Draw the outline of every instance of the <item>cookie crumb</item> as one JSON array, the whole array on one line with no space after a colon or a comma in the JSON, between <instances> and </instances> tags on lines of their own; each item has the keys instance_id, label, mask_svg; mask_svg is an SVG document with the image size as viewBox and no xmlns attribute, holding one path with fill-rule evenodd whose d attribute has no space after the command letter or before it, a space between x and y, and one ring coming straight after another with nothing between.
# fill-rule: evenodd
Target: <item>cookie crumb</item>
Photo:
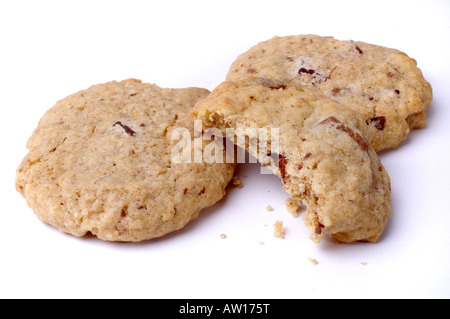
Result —
<instances>
[{"instance_id":1,"label":"cookie crumb","mask_svg":"<svg viewBox=\"0 0 450 319\"><path fill-rule=\"evenodd\" d=\"M361 262L361 265L365 266L366 265L369 263L365 262Z\"/></svg>"},{"instance_id":2,"label":"cookie crumb","mask_svg":"<svg viewBox=\"0 0 450 319\"><path fill-rule=\"evenodd\" d=\"M270 205L269 204L266 208L267 211L273 211L274 210L272 206Z\"/></svg>"},{"instance_id":3,"label":"cookie crumb","mask_svg":"<svg viewBox=\"0 0 450 319\"><path fill-rule=\"evenodd\" d=\"M297 218L300 210L301 210L302 207L301 206L298 202L291 198L289 198L285 200L285 204L288 212L295 218Z\"/></svg>"},{"instance_id":4,"label":"cookie crumb","mask_svg":"<svg viewBox=\"0 0 450 319\"><path fill-rule=\"evenodd\" d=\"M236 176L233 176L231 182L232 185L237 187L239 188L243 188L244 185L243 184L240 178Z\"/></svg>"},{"instance_id":5,"label":"cookie crumb","mask_svg":"<svg viewBox=\"0 0 450 319\"><path fill-rule=\"evenodd\" d=\"M309 260L313 265L317 265L318 263L318 261L317 260L313 258L309 258Z\"/></svg>"},{"instance_id":6,"label":"cookie crumb","mask_svg":"<svg viewBox=\"0 0 450 319\"><path fill-rule=\"evenodd\" d=\"M227 238L226 234L222 234L219 236L223 239Z\"/></svg>"},{"instance_id":7,"label":"cookie crumb","mask_svg":"<svg viewBox=\"0 0 450 319\"><path fill-rule=\"evenodd\" d=\"M284 238L285 231L283 226L283 222L281 221L276 221L274 225L274 237L279 238Z\"/></svg>"},{"instance_id":8,"label":"cookie crumb","mask_svg":"<svg viewBox=\"0 0 450 319\"><path fill-rule=\"evenodd\" d=\"M259 241L260 246L261 245L264 245L264 242L263 241Z\"/></svg>"}]
</instances>

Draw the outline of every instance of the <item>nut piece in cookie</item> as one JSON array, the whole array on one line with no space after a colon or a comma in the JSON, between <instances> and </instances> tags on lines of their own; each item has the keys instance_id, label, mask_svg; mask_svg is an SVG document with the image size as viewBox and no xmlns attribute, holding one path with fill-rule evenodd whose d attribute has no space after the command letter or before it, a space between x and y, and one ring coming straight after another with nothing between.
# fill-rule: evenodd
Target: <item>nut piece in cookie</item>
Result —
<instances>
[{"instance_id":1,"label":"nut piece in cookie","mask_svg":"<svg viewBox=\"0 0 450 319\"><path fill-rule=\"evenodd\" d=\"M233 62L227 75L227 80L236 81L256 77L262 77L272 81L308 87L321 93L360 113L374 136L371 145L376 151L395 147L405 139L410 130L423 127L426 123L426 114L432 102L432 89L414 60L401 51L362 42L336 40L332 37L324 37L313 35L294 35L296 36L276 37L257 44L241 55ZM251 73L247 72L251 68Z\"/></svg>"}]
</instances>

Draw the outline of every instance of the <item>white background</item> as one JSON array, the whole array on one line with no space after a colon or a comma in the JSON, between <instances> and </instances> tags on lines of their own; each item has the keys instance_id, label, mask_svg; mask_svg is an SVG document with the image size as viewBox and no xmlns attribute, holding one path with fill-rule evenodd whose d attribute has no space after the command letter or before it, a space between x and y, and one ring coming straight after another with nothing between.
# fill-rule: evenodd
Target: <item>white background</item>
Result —
<instances>
[{"instance_id":1,"label":"white background","mask_svg":"<svg viewBox=\"0 0 450 319\"><path fill-rule=\"evenodd\" d=\"M1 175L0 182L0 297L5 298L387 298L450 298L450 62L450 1L264 1L131 1L78 1L0 1L0 10ZM392 179L392 217L379 243L335 244L327 240L318 245L312 242L301 218L293 219L282 204L287 197L276 177L259 174L259 164L243 164L238 171L245 185L243 189L231 188L227 197L216 206L205 211L183 230L160 239L137 244L109 243L93 238L74 238L40 222L14 187L15 171L26 152L25 143L45 111L61 98L93 84L132 77L164 87L203 86L211 90L223 80L230 65L238 55L260 41L279 35L306 34L333 35L340 40L352 39L399 49L415 59L435 91L427 127L413 132L397 149L383 152L381 158ZM278 220L284 221L286 235L284 239L273 238L273 224ZM274 212L265 211L266 205L274 206ZM308 258L315 258L320 263L314 266Z\"/></svg>"}]
</instances>

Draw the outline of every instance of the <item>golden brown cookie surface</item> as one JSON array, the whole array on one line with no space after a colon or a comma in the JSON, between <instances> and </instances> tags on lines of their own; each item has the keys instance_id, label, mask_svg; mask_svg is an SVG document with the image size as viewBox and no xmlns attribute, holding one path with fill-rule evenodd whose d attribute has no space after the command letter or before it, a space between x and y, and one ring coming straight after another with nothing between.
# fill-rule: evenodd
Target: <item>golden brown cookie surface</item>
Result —
<instances>
[{"instance_id":1,"label":"golden brown cookie surface","mask_svg":"<svg viewBox=\"0 0 450 319\"><path fill-rule=\"evenodd\" d=\"M115 241L138 241L159 237L183 227L190 221L196 218L201 210L212 205L222 198L233 173L233 164L172 163L171 150L176 141L171 138L172 131L178 128L188 129L193 139L193 126L188 115L194 104L208 95L209 91L200 88L164 89L152 84L144 84L137 80L130 79L120 82L112 82L96 85L76 93L60 101L44 115L27 144L29 151L17 171L16 189L26 196L29 205L41 220L65 232L81 237L89 232L104 240Z\"/></svg>"},{"instance_id":2,"label":"golden brown cookie surface","mask_svg":"<svg viewBox=\"0 0 450 319\"><path fill-rule=\"evenodd\" d=\"M297 36L276 37L258 44L239 56L230 68L226 80L235 81L251 77L262 77L285 83L310 87L362 114L373 135L373 140L371 144L376 151L393 148L405 139L410 130L423 127L426 123L426 115L432 100L432 90L430 85L424 78L415 60L400 51L361 42L337 40L331 37L322 37L314 35L295 35Z\"/></svg>"},{"instance_id":3,"label":"golden brown cookie surface","mask_svg":"<svg viewBox=\"0 0 450 319\"><path fill-rule=\"evenodd\" d=\"M366 241L376 241L383 231L391 214L390 203L390 180L376 153L370 145L371 131L360 114L309 88L290 85L259 78L254 78L236 82L228 81L222 83L205 99L196 104L192 112L194 117L202 120L205 127L216 127L222 130L230 128L237 132L244 132L248 137L247 150L258 159L260 163L269 167L282 179L285 190L296 200L301 202L307 206L307 210L303 215L306 225L310 228L313 238L319 240L325 234L343 242ZM278 153L273 153L250 147L253 140L261 141L260 129L270 130L274 128L278 129ZM274 135L269 137L271 145L275 144Z\"/></svg>"}]
</instances>

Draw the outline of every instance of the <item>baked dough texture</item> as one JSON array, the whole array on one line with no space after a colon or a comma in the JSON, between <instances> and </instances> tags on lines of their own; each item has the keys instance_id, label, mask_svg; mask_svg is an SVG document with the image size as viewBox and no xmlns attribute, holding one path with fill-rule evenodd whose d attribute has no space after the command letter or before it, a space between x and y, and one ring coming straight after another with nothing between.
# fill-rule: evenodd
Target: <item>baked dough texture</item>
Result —
<instances>
[{"instance_id":1,"label":"baked dough texture","mask_svg":"<svg viewBox=\"0 0 450 319\"><path fill-rule=\"evenodd\" d=\"M285 83L306 86L321 93L362 114L373 135L372 146L376 151L393 148L405 139L412 129L421 128L426 125L426 114L432 102L432 89L414 60L401 51L357 41L341 41L333 38L314 35L294 35L296 36L275 37L254 46L237 58L231 66L226 79L230 81L236 81L252 77L262 77Z\"/></svg>"},{"instance_id":2,"label":"baked dough texture","mask_svg":"<svg viewBox=\"0 0 450 319\"><path fill-rule=\"evenodd\" d=\"M133 79L120 82L111 82L92 86L57 102L42 118L27 144L28 152L17 171L16 189L26 197L28 204L42 221L74 236L82 236L89 232L101 239L111 241L140 241L158 237L182 228L190 221L198 217L201 210L214 204L224 196L226 187L232 177L234 164L171 163L171 149L178 140L172 140L171 133L178 128L188 129L193 139L193 125L189 116L192 106L209 94L208 90L199 88L165 89Z\"/></svg>"},{"instance_id":3,"label":"baked dough texture","mask_svg":"<svg viewBox=\"0 0 450 319\"><path fill-rule=\"evenodd\" d=\"M205 127L216 127L225 132L227 128L247 134L249 152L258 159L260 163L271 168L275 174L281 178L285 189L293 199L306 205L307 209L303 216L306 225L310 228L313 240L320 241L325 234L342 242L368 241L376 242L384 230L391 212L390 202L391 198L389 177L374 149L370 146L371 132L360 113L346 107L308 87L289 85L262 78L253 78L236 82L230 81L223 82L205 99L198 102L192 111L194 117L202 120ZM278 154L263 151L259 148L249 148L252 140L260 138L255 129L279 128ZM268 142L275 143L271 135Z\"/></svg>"}]
</instances>

